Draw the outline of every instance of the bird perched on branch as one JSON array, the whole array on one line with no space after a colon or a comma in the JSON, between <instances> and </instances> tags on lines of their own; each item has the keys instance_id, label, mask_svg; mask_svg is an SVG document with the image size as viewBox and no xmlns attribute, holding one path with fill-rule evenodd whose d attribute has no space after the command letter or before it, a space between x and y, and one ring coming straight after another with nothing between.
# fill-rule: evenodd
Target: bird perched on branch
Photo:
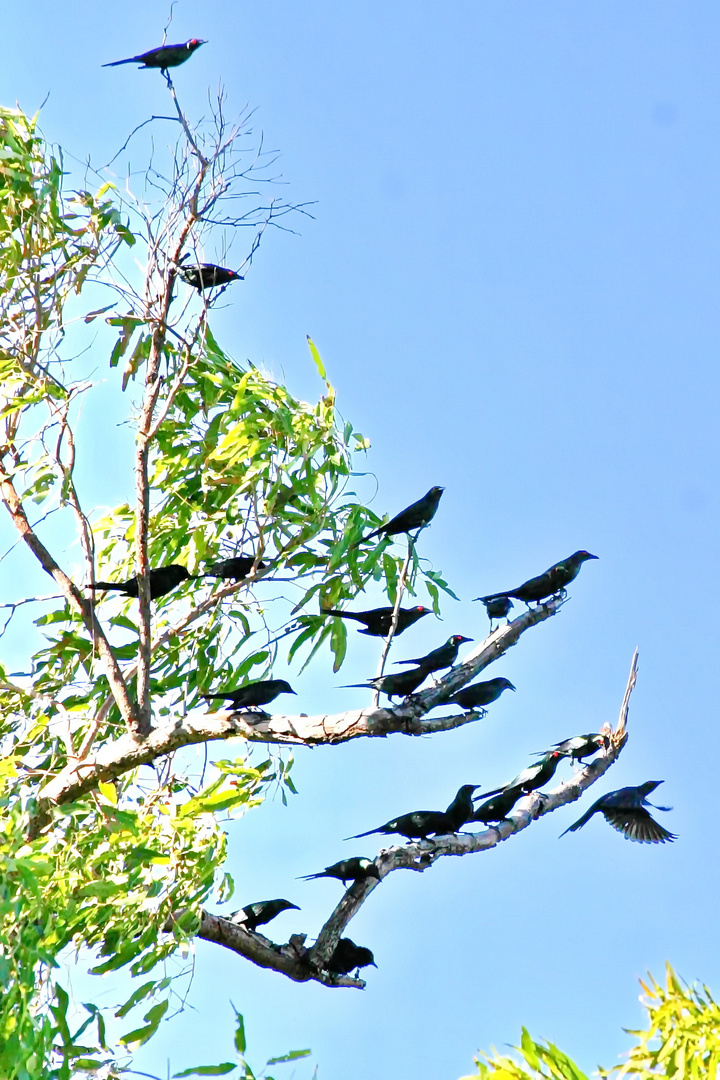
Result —
<instances>
[{"instance_id":1,"label":"bird perched on branch","mask_svg":"<svg viewBox=\"0 0 720 1080\"><path fill-rule=\"evenodd\" d=\"M521 788L511 788L507 787L488 799L475 809L468 821L472 822L476 821L488 824L503 821L519 800L525 796Z\"/></svg>"},{"instance_id":2,"label":"bird perched on branch","mask_svg":"<svg viewBox=\"0 0 720 1080\"><path fill-rule=\"evenodd\" d=\"M456 704L465 709L481 708L497 700L506 689L516 690L515 686L507 679L502 676L463 687L441 704Z\"/></svg>"},{"instance_id":3,"label":"bird perched on branch","mask_svg":"<svg viewBox=\"0 0 720 1080\"><path fill-rule=\"evenodd\" d=\"M242 276L233 270L210 263L202 263L191 265L178 264L177 269L180 276L192 287L201 292L208 289L225 285L237 280L245 280Z\"/></svg>"},{"instance_id":4,"label":"bird perched on branch","mask_svg":"<svg viewBox=\"0 0 720 1080\"><path fill-rule=\"evenodd\" d=\"M373 878L380 880L379 870L375 862L369 859L360 857L355 857L340 861L326 868L321 872L303 876L300 880L312 880L325 877L338 879L346 886L348 880L355 881Z\"/></svg>"},{"instance_id":5,"label":"bird perched on branch","mask_svg":"<svg viewBox=\"0 0 720 1080\"><path fill-rule=\"evenodd\" d=\"M584 826L596 812L601 812L610 826L623 833L626 839L642 843L659 843L672 842L677 838L656 821L644 807L649 806L665 812L673 808L659 806L649 803L647 797L664 781L649 781L636 787L627 787L608 793L596 801L585 814L560 835L577 830Z\"/></svg>"},{"instance_id":6,"label":"bird perched on branch","mask_svg":"<svg viewBox=\"0 0 720 1080\"><path fill-rule=\"evenodd\" d=\"M422 529L429 524L437 511L439 502L444 490L442 486L433 486L423 497L407 507L389 521L362 538L360 542L366 542L379 535L390 536Z\"/></svg>"},{"instance_id":7,"label":"bird perched on branch","mask_svg":"<svg viewBox=\"0 0 720 1080\"><path fill-rule=\"evenodd\" d=\"M190 39L186 42L173 45L164 45L132 57L102 65L104 67L117 66L136 62L146 69L155 68L165 71L169 68L178 66L185 62L197 48L207 42L199 39Z\"/></svg>"},{"instance_id":8,"label":"bird perched on branch","mask_svg":"<svg viewBox=\"0 0 720 1080\"><path fill-rule=\"evenodd\" d=\"M508 596L501 595L493 598L476 598L474 602L481 601L484 605L491 624L494 619L509 618L509 612L514 606L511 600Z\"/></svg>"},{"instance_id":9,"label":"bird perched on branch","mask_svg":"<svg viewBox=\"0 0 720 1080\"><path fill-rule=\"evenodd\" d=\"M241 555L222 560L209 566L205 572L197 576L204 577L217 577L228 580L241 581L245 579L254 567L258 570L268 569L268 564L261 561L256 563L256 556Z\"/></svg>"},{"instance_id":10,"label":"bird perched on branch","mask_svg":"<svg viewBox=\"0 0 720 1080\"><path fill-rule=\"evenodd\" d=\"M396 664L415 664L424 669L427 674L451 667L456 661L460 645L474 640L460 635L452 635L446 643L420 658L399 661L395 661Z\"/></svg>"},{"instance_id":11,"label":"bird perched on branch","mask_svg":"<svg viewBox=\"0 0 720 1080\"><path fill-rule=\"evenodd\" d=\"M270 703L281 694L296 694L287 681L280 679L251 682L234 690L227 690L215 693L205 693L201 696L206 699L219 699L231 701L233 709L237 711L248 709L258 709L265 705Z\"/></svg>"},{"instance_id":12,"label":"bird perched on branch","mask_svg":"<svg viewBox=\"0 0 720 1080\"><path fill-rule=\"evenodd\" d=\"M386 637L390 630L394 607L381 607L363 612L353 612L345 610L331 609L321 609L320 615L339 617L353 620L364 624L366 628L358 632L371 636ZM420 605L407 609L399 608L395 636L398 636L422 617L433 612L429 609Z\"/></svg>"},{"instance_id":13,"label":"bird perched on branch","mask_svg":"<svg viewBox=\"0 0 720 1080\"><path fill-rule=\"evenodd\" d=\"M420 668L389 675L373 678L362 684L347 684L342 688L349 688L354 687L375 689L387 695L389 699L396 697L406 697L414 692L427 678L426 669Z\"/></svg>"},{"instance_id":14,"label":"bird perched on branch","mask_svg":"<svg viewBox=\"0 0 720 1080\"><path fill-rule=\"evenodd\" d=\"M602 749L607 749L610 744L610 739L608 735L597 733L591 733L570 738L555 745L555 749L562 755L582 764L584 758L590 757Z\"/></svg>"},{"instance_id":15,"label":"bird perched on branch","mask_svg":"<svg viewBox=\"0 0 720 1080\"><path fill-rule=\"evenodd\" d=\"M170 564L166 566L149 570L150 599L154 600L167 594L184 581L193 578L184 566L177 564ZM92 590L118 591L129 597L137 598L139 593L138 575L119 583L99 581L86 586Z\"/></svg>"},{"instance_id":16,"label":"bird perched on branch","mask_svg":"<svg viewBox=\"0 0 720 1080\"><path fill-rule=\"evenodd\" d=\"M409 840L416 839L427 840L430 834L439 835L457 832L468 819L473 809L471 794L478 785L464 785L458 791L452 802L444 812L436 811L420 811L408 813L390 821L379 827L345 839L360 838L378 833L388 835L396 833Z\"/></svg>"},{"instance_id":17,"label":"bird perched on branch","mask_svg":"<svg viewBox=\"0 0 720 1080\"><path fill-rule=\"evenodd\" d=\"M254 932L258 926L268 923L284 911L290 909L301 910L298 906L284 899L275 899L266 901L253 903L231 914L229 920L243 926L247 929Z\"/></svg>"},{"instance_id":18,"label":"bird perched on branch","mask_svg":"<svg viewBox=\"0 0 720 1080\"><path fill-rule=\"evenodd\" d=\"M340 938L327 964L327 970L335 974L346 975L365 966L373 966L377 967L371 950L357 945L349 938Z\"/></svg>"},{"instance_id":19,"label":"bird perched on branch","mask_svg":"<svg viewBox=\"0 0 720 1080\"><path fill-rule=\"evenodd\" d=\"M522 771L509 783L498 791L506 790L519 789L523 794L527 794L540 788L552 778L563 755L556 749L543 754L539 760Z\"/></svg>"},{"instance_id":20,"label":"bird perched on branch","mask_svg":"<svg viewBox=\"0 0 720 1080\"><path fill-rule=\"evenodd\" d=\"M516 589L489 595L477 599L484 603L495 600L512 598L520 600L528 605L532 602L539 602L564 590L577 576L584 561L599 558L581 549L564 560L556 564L540 575L525 582Z\"/></svg>"}]
</instances>

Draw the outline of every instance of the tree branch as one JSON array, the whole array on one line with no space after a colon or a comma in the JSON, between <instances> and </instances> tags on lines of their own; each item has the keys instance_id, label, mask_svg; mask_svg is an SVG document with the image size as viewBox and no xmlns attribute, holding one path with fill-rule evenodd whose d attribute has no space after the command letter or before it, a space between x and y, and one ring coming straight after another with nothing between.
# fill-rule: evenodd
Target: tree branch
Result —
<instances>
[{"instance_id":1,"label":"tree branch","mask_svg":"<svg viewBox=\"0 0 720 1080\"><path fill-rule=\"evenodd\" d=\"M37 835L48 822L51 807L72 801L94 789L100 781L112 780L130 770L151 762L184 746L241 736L250 741L276 744L331 745L362 737L383 737L395 733L416 736L452 729L480 719L485 711L477 710L424 720L425 715L514 645L524 631L554 615L563 602L559 597L526 612L511 623L495 630L463 664L453 669L432 688L409 697L399 707L352 710L333 715L299 716L271 716L259 712L213 713L176 719L172 727L151 730L141 743L125 736L103 746L93 755L74 759L39 792L37 811L30 824L31 835Z\"/></svg>"},{"instance_id":2,"label":"tree branch","mask_svg":"<svg viewBox=\"0 0 720 1080\"><path fill-rule=\"evenodd\" d=\"M251 933L231 922L204 912L198 937L221 944L260 966L273 969L296 981L314 980L329 986L350 986L365 988L362 980L337 980L327 972L327 963L346 927L372 892L389 873L402 869L424 872L441 856L460 856L491 849L530 826L537 819L577 799L615 763L627 740L627 720L629 701L637 676L637 649L634 655L616 730L607 723L602 730L610 736L610 746L574 777L546 793L535 792L522 799L503 822L477 833L455 833L428 841L381 849L375 861L381 879L368 878L354 883L346 892L322 928L314 946L309 949L304 948L305 935L294 935L286 946L278 946L260 935Z\"/></svg>"}]
</instances>

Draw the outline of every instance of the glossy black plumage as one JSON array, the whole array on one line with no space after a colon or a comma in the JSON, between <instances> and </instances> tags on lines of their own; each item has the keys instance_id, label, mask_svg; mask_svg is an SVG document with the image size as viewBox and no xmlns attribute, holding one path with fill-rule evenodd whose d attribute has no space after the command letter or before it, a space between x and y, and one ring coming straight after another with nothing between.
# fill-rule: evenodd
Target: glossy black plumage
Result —
<instances>
[{"instance_id":1,"label":"glossy black plumage","mask_svg":"<svg viewBox=\"0 0 720 1080\"><path fill-rule=\"evenodd\" d=\"M422 657L407 660L395 661L396 664L415 664L422 668L428 674L453 666L457 658L460 645L473 640L459 635L452 635L446 643Z\"/></svg>"},{"instance_id":2,"label":"glossy black plumage","mask_svg":"<svg viewBox=\"0 0 720 1080\"><path fill-rule=\"evenodd\" d=\"M165 595L174 589L182 582L192 578L186 568L178 564L170 564L164 567L156 568L149 570L150 598L154 600ZM95 590L118 591L129 597L138 598L139 588L137 575L123 582L116 583L101 581L88 585L88 589Z\"/></svg>"},{"instance_id":3,"label":"glossy black plumage","mask_svg":"<svg viewBox=\"0 0 720 1080\"><path fill-rule=\"evenodd\" d=\"M418 811L402 815L377 828L344 839L354 839L376 834L382 834L386 835L399 834L409 840L425 840L431 835L440 835L449 833L454 831L451 823L444 812L436 811Z\"/></svg>"},{"instance_id":4,"label":"glossy black plumage","mask_svg":"<svg viewBox=\"0 0 720 1080\"><path fill-rule=\"evenodd\" d=\"M394 697L405 697L413 693L427 679L427 673L424 668L373 678L362 684L346 684L344 688L354 687L375 689L386 695L390 700Z\"/></svg>"},{"instance_id":5,"label":"glossy black plumage","mask_svg":"<svg viewBox=\"0 0 720 1080\"><path fill-rule=\"evenodd\" d=\"M516 788L527 794L540 788L552 778L563 755L557 750L552 750L542 755L539 760L522 771L509 783L504 786L504 790L511 790Z\"/></svg>"},{"instance_id":6,"label":"glossy black plumage","mask_svg":"<svg viewBox=\"0 0 720 1080\"><path fill-rule=\"evenodd\" d=\"M677 837L655 821L645 807L650 806L662 811L667 811L672 808L657 806L648 802L647 796L664 781L649 781L636 787L627 787L608 793L596 801L585 814L563 832L561 836L579 829L585 825L595 813L602 813L606 821L629 840L642 843L658 843L673 842Z\"/></svg>"},{"instance_id":7,"label":"glossy black plumage","mask_svg":"<svg viewBox=\"0 0 720 1080\"><path fill-rule=\"evenodd\" d=\"M256 564L255 556L240 555L222 560L209 566L200 577L217 577L228 580L240 581L245 579ZM261 561L257 563L257 570L267 569L268 565Z\"/></svg>"},{"instance_id":8,"label":"glossy black plumage","mask_svg":"<svg viewBox=\"0 0 720 1080\"><path fill-rule=\"evenodd\" d=\"M223 286L237 280L244 280L242 276L233 270L210 263L201 263L199 264L179 264L177 269L180 276L192 287L201 292L211 288Z\"/></svg>"},{"instance_id":9,"label":"glossy black plumage","mask_svg":"<svg viewBox=\"0 0 720 1080\"><path fill-rule=\"evenodd\" d=\"M473 813L473 794L479 785L463 785L458 791L454 799L445 811L445 815L451 827L451 832L456 832L469 821Z\"/></svg>"},{"instance_id":10,"label":"glossy black plumage","mask_svg":"<svg viewBox=\"0 0 720 1080\"><path fill-rule=\"evenodd\" d=\"M270 703L281 694L292 694L296 693L285 680L279 679L277 680L262 680L248 683L239 688L212 693L205 693L201 695L206 699L216 699L229 700L234 710L257 708Z\"/></svg>"},{"instance_id":11,"label":"glossy black plumage","mask_svg":"<svg viewBox=\"0 0 720 1080\"><path fill-rule=\"evenodd\" d=\"M197 48L207 42L199 39L190 39L186 42L172 45L163 45L132 57L102 65L104 67L117 66L135 62L146 68L156 68L163 70L178 66L186 61Z\"/></svg>"},{"instance_id":12,"label":"glossy black plumage","mask_svg":"<svg viewBox=\"0 0 720 1080\"><path fill-rule=\"evenodd\" d=\"M540 602L562 591L576 578L584 561L599 558L586 551L580 550L564 560L556 564L540 575L525 582L517 588L477 598L484 603L503 598L515 598L527 604L533 602Z\"/></svg>"},{"instance_id":13,"label":"glossy black plumage","mask_svg":"<svg viewBox=\"0 0 720 1080\"><path fill-rule=\"evenodd\" d=\"M358 632L371 636L386 637L392 624L393 607L382 607L361 612L352 612L347 610L329 609L321 609L321 615L338 617L359 622L365 625L365 629ZM412 608L399 608L397 626L394 636L398 636L419 619L433 612L420 604Z\"/></svg>"},{"instance_id":14,"label":"glossy black plumage","mask_svg":"<svg viewBox=\"0 0 720 1080\"><path fill-rule=\"evenodd\" d=\"M327 969L334 974L347 975L366 966L373 966L377 967L371 950L357 945L349 938L340 938L336 947L327 964Z\"/></svg>"},{"instance_id":15,"label":"glossy black plumage","mask_svg":"<svg viewBox=\"0 0 720 1080\"><path fill-rule=\"evenodd\" d=\"M259 925L267 924L283 911L292 909L301 910L298 906L284 899L271 900L253 903L229 915L230 920L242 925L248 930L255 931Z\"/></svg>"},{"instance_id":16,"label":"glossy black plumage","mask_svg":"<svg viewBox=\"0 0 720 1080\"><path fill-rule=\"evenodd\" d=\"M507 596L502 595L492 598L476 598L476 601L481 601L484 605L491 624L494 619L506 618L509 617L509 612L514 606L511 599Z\"/></svg>"},{"instance_id":17,"label":"glossy black plumage","mask_svg":"<svg viewBox=\"0 0 720 1080\"><path fill-rule=\"evenodd\" d=\"M516 691L514 685L507 679L503 677L498 677L478 683L471 684L462 688L441 704L458 704L461 708L470 709L481 708L497 700L506 689Z\"/></svg>"},{"instance_id":18,"label":"glossy black plumage","mask_svg":"<svg viewBox=\"0 0 720 1080\"><path fill-rule=\"evenodd\" d=\"M349 859L340 861L326 868L321 872L303 876L300 880L312 880L325 877L339 880L346 886L348 880L353 881L364 880L371 877L380 880L378 868L374 861L366 858L354 857Z\"/></svg>"},{"instance_id":19,"label":"glossy black plumage","mask_svg":"<svg viewBox=\"0 0 720 1080\"><path fill-rule=\"evenodd\" d=\"M444 488L439 486L434 486L423 497L407 507L389 521L362 538L362 543L380 535L390 536L415 531L427 526L436 513Z\"/></svg>"},{"instance_id":20,"label":"glossy black plumage","mask_svg":"<svg viewBox=\"0 0 720 1080\"><path fill-rule=\"evenodd\" d=\"M519 788L508 788L499 791L476 808L469 819L470 822L478 821L487 824L494 823L504 820L519 800L524 797L524 792Z\"/></svg>"},{"instance_id":21,"label":"glossy black plumage","mask_svg":"<svg viewBox=\"0 0 720 1080\"><path fill-rule=\"evenodd\" d=\"M602 749L606 749L610 744L609 736L598 733L592 733L569 738L555 745L555 749L562 755L569 757L574 761L582 763L584 759L593 755Z\"/></svg>"}]
</instances>

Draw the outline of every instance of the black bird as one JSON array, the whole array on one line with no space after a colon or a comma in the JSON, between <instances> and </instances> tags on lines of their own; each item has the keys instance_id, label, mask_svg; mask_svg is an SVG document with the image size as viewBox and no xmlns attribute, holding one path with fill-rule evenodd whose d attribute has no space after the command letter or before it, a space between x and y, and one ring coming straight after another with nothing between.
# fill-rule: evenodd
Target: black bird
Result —
<instances>
[{"instance_id":1,"label":"black bird","mask_svg":"<svg viewBox=\"0 0 720 1080\"><path fill-rule=\"evenodd\" d=\"M465 709L473 709L482 707L496 701L506 689L516 690L515 686L507 679L503 677L498 677L493 679L469 685L462 688L441 704L456 704Z\"/></svg>"},{"instance_id":2,"label":"black bird","mask_svg":"<svg viewBox=\"0 0 720 1080\"><path fill-rule=\"evenodd\" d=\"M373 678L362 684L347 684L342 688L358 687L378 690L390 699L394 697L406 697L414 692L427 678L427 673L424 668Z\"/></svg>"},{"instance_id":3,"label":"black bird","mask_svg":"<svg viewBox=\"0 0 720 1080\"><path fill-rule=\"evenodd\" d=\"M469 819L470 823L476 821L488 824L503 821L519 800L524 797L523 791L519 788L508 787L482 803L473 813Z\"/></svg>"},{"instance_id":4,"label":"black bird","mask_svg":"<svg viewBox=\"0 0 720 1080\"><path fill-rule=\"evenodd\" d=\"M378 535L390 536L419 530L428 525L436 513L444 488L439 486L433 486L423 497L407 507L389 521L362 538L361 542L368 541Z\"/></svg>"},{"instance_id":5,"label":"black bird","mask_svg":"<svg viewBox=\"0 0 720 1080\"><path fill-rule=\"evenodd\" d=\"M419 811L406 814L394 819L379 827L344 839L347 840L359 838L378 833L388 835L396 833L410 840L426 840L430 834L441 835L453 832L452 824L445 813L438 811Z\"/></svg>"},{"instance_id":6,"label":"black bird","mask_svg":"<svg viewBox=\"0 0 720 1080\"><path fill-rule=\"evenodd\" d=\"M206 693L202 695L205 699L220 699L232 701L232 708L236 711L253 708L258 708L270 703L279 695L296 693L284 679L253 681L239 688L216 693Z\"/></svg>"},{"instance_id":7,"label":"black bird","mask_svg":"<svg viewBox=\"0 0 720 1080\"><path fill-rule=\"evenodd\" d=\"M528 605L532 602L539 602L562 591L576 578L584 561L599 558L581 549L564 560L556 564L540 575L525 582L516 589L476 598L484 603L502 598L512 598L520 600Z\"/></svg>"},{"instance_id":8,"label":"black bird","mask_svg":"<svg viewBox=\"0 0 720 1080\"><path fill-rule=\"evenodd\" d=\"M393 607L382 607L362 612L351 612L346 610L328 609L321 609L321 615L326 615L354 620L364 624L366 628L358 632L371 636L385 637L389 632L392 623ZM400 608L398 612L398 621L395 636L399 635L425 615L433 613L428 609L419 605L408 609Z\"/></svg>"},{"instance_id":9,"label":"black bird","mask_svg":"<svg viewBox=\"0 0 720 1080\"><path fill-rule=\"evenodd\" d=\"M552 750L542 755L539 760L525 769L500 791L518 788L524 795L540 788L552 778L563 755L557 750Z\"/></svg>"},{"instance_id":10,"label":"black bird","mask_svg":"<svg viewBox=\"0 0 720 1080\"><path fill-rule=\"evenodd\" d=\"M325 877L338 879L346 886L348 880L356 881L371 878L380 879L378 868L374 861L366 858L354 857L349 859L340 861L326 868L321 872L304 876L300 880L311 880Z\"/></svg>"},{"instance_id":11,"label":"black bird","mask_svg":"<svg viewBox=\"0 0 720 1080\"><path fill-rule=\"evenodd\" d=\"M242 276L233 270L210 263L201 263L192 265L184 265L178 264L178 273L189 285L201 292L208 289L225 285L237 280L245 280Z\"/></svg>"},{"instance_id":12,"label":"black bird","mask_svg":"<svg viewBox=\"0 0 720 1080\"><path fill-rule=\"evenodd\" d=\"M356 945L350 938L340 938L338 944L327 963L327 969L334 974L345 975L366 966L376 966L373 954L369 949Z\"/></svg>"},{"instance_id":13,"label":"black bird","mask_svg":"<svg viewBox=\"0 0 720 1080\"><path fill-rule=\"evenodd\" d=\"M164 71L171 67L175 67L185 62L197 48L207 42L199 39L190 39L186 42L173 45L164 45L132 57L102 65L104 67L116 66L136 62L146 69L157 68Z\"/></svg>"},{"instance_id":14,"label":"black bird","mask_svg":"<svg viewBox=\"0 0 720 1080\"><path fill-rule=\"evenodd\" d=\"M229 915L229 920L242 925L247 929L254 932L258 926L270 922L282 912L290 909L301 910L298 906L284 899L275 899L266 901L253 903Z\"/></svg>"},{"instance_id":15,"label":"black bird","mask_svg":"<svg viewBox=\"0 0 720 1080\"><path fill-rule=\"evenodd\" d=\"M257 570L267 569L269 565L261 561L256 564L255 556L243 555L225 559L211 565L200 577L217 577L229 580L240 581L244 580L255 566Z\"/></svg>"},{"instance_id":16,"label":"black bird","mask_svg":"<svg viewBox=\"0 0 720 1080\"><path fill-rule=\"evenodd\" d=\"M655 821L645 807L650 806L662 811L667 811L672 808L657 806L648 802L647 796L664 781L649 781L636 787L627 787L608 793L596 801L585 814L560 835L577 830L586 824L596 812L602 813L608 823L617 830L623 833L626 839L643 843L662 843L674 841L677 837Z\"/></svg>"},{"instance_id":17,"label":"black bird","mask_svg":"<svg viewBox=\"0 0 720 1080\"><path fill-rule=\"evenodd\" d=\"M475 602L481 601L484 605L491 624L494 619L509 618L509 612L514 606L511 600L508 596L501 595L493 598L476 598Z\"/></svg>"},{"instance_id":18,"label":"black bird","mask_svg":"<svg viewBox=\"0 0 720 1080\"><path fill-rule=\"evenodd\" d=\"M582 763L584 758L592 756L601 749L607 749L610 744L610 736L597 733L592 733L569 738L555 745L555 749L562 755L569 757L574 761Z\"/></svg>"},{"instance_id":19,"label":"black bird","mask_svg":"<svg viewBox=\"0 0 720 1080\"><path fill-rule=\"evenodd\" d=\"M184 581L192 578L185 566L177 564L169 564L168 566L151 569L149 573L150 597L153 600L166 595ZM138 576L134 576L126 581L117 583L98 581L87 586L90 590L97 590L118 591L129 597L137 598L139 593Z\"/></svg>"},{"instance_id":20,"label":"black bird","mask_svg":"<svg viewBox=\"0 0 720 1080\"><path fill-rule=\"evenodd\" d=\"M445 816L452 827L451 831L456 832L471 819L473 812L473 793L479 785L463 785L458 791L455 797L445 812Z\"/></svg>"},{"instance_id":21,"label":"black bird","mask_svg":"<svg viewBox=\"0 0 720 1080\"><path fill-rule=\"evenodd\" d=\"M460 635L452 635L446 643L420 658L398 661L394 663L399 664L416 664L423 668L427 674L451 667L456 661L460 645L474 640Z\"/></svg>"}]
</instances>

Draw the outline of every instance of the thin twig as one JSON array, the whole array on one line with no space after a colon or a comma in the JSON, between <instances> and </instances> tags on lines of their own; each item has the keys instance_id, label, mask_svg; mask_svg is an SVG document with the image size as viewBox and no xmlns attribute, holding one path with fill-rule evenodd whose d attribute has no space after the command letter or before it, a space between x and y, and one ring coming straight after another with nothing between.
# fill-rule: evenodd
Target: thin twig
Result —
<instances>
[{"instance_id":1,"label":"thin twig","mask_svg":"<svg viewBox=\"0 0 720 1080\"><path fill-rule=\"evenodd\" d=\"M393 609L390 627L382 652L376 676L378 678L382 676L390 647L398 626L400 608L409 566L414 549L414 543L410 533L407 534L408 546L407 552L398 581L395 602ZM376 708L379 703L380 690L376 689L374 695L374 704Z\"/></svg>"}]
</instances>

